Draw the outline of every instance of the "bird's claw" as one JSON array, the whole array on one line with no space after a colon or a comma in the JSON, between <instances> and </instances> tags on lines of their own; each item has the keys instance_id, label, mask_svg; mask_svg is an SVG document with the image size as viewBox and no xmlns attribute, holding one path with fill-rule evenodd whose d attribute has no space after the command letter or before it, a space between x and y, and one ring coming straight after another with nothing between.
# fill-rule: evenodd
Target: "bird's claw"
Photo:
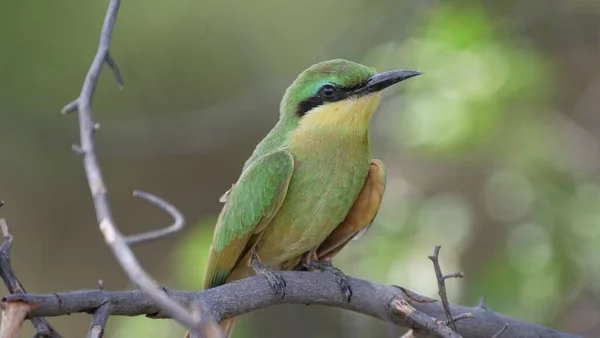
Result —
<instances>
[{"instance_id":1,"label":"bird's claw","mask_svg":"<svg viewBox=\"0 0 600 338\"><path fill-rule=\"evenodd\" d=\"M255 252L254 254L253 252L251 260L251 266L256 274L260 274L265 276L271 287L275 295L281 295L282 300L285 296L286 282L281 275L265 267L261 264L259 259Z\"/></svg>"},{"instance_id":2,"label":"bird's claw","mask_svg":"<svg viewBox=\"0 0 600 338\"><path fill-rule=\"evenodd\" d=\"M338 269L337 269L341 274L341 276L335 275L337 276L336 280L342 291L348 303L350 303L352 296L352 290L349 284L348 278Z\"/></svg>"},{"instance_id":3,"label":"bird's claw","mask_svg":"<svg viewBox=\"0 0 600 338\"><path fill-rule=\"evenodd\" d=\"M286 283L282 276L269 269L265 269L262 273L267 279L273 291L276 295L281 295L281 299L285 298L285 293Z\"/></svg>"},{"instance_id":4,"label":"bird's claw","mask_svg":"<svg viewBox=\"0 0 600 338\"><path fill-rule=\"evenodd\" d=\"M348 277L339 269L332 265L331 261L320 261L312 259L308 258L304 264L307 268L311 268L317 270L330 272L336 276L336 281L345 297L348 303L350 303L353 293L349 283Z\"/></svg>"}]
</instances>

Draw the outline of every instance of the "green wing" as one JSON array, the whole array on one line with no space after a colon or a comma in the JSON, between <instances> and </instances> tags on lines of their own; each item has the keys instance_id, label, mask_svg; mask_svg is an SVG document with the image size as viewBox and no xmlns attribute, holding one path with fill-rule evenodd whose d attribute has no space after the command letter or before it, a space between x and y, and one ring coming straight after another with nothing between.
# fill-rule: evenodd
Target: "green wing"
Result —
<instances>
[{"instance_id":1,"label":"green wing","mask_svg":"<svg viewBox=\"0 0 600 338\"><path fill-rule=\"evenodd\" d=\"M251 245L250 240L252 236L261 232L265 228L281 206L287 192L294 166L294 159L288 151L278 151L258 159L245 169L238 181L222 199L225 200L225 204L219 216L213 238L203 285L204 289L215 287L224 284L238 261L244 256Z\"/></svg>"}]
</instances>

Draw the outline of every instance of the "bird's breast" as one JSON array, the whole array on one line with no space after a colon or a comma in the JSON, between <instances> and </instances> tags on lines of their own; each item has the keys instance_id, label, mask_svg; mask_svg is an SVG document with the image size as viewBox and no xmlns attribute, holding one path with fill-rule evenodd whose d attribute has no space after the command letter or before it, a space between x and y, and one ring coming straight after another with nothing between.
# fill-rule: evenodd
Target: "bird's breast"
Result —
<instances>
[{"instance_id":1,"label":"bird's breast","mask_svg":"<svg viewBox=\"0 0 600 338\"><path fill-rule=\"evenodd\" d=\"M357 139L351 141L332 137L327 140L328 144L320 147L307 144L302 148L291 149L295 162L295 169L284 201L276 216L267 227L257 246L258 253L266 264L278 269L280 264L317 247L344 219L363 186L369 169L370 156L367 142Z\"/></svg>"}]
</instances>

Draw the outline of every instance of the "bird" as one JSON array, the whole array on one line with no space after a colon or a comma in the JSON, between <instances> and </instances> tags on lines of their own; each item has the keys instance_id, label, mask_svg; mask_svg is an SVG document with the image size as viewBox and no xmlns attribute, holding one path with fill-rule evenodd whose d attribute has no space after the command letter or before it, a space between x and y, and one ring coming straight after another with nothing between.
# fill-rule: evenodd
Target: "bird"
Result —
<instances>
[{"instance_id":1,"label":"bird","mask_svg":"<svg viewBox=\"0 0 600 338\"><path fill-rule=\"evenodd\" d=\"M352 292L346 274L332 265L331 260L351 239L357 239L370 227L378 212L385 189L386 173L382 161L371 158L369 142L369 122L379 105L383 89L423 73L412 70L396 70L378 73L371 67L343 59L335 59L314 64L300 74L286 90L280 105L279 121L258 145L244 165L238 180L220 199L224 204L216 223L203 282L204 290L257 274L265 276L275 294L285 297L286 282L278 271L307 269L331 273L335 275L343 297L350 303ZM235 317L224 319L220 324L227 337L231 336Z\"/></svg>"}]
</instances>

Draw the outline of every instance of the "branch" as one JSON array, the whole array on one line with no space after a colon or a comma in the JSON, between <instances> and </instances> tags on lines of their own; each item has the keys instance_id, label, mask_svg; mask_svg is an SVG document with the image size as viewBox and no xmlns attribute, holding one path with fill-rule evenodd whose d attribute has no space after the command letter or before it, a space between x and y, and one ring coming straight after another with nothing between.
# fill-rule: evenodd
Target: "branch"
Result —
<instances>
[{"instance_id":1,"label":"branch","mask_svg":"<svg viewBox=\"0 0 600 338\"><path fill-rule=\"evenodd\" d=\"M453 274L447 275L443 275L439 262L439 254L441 247L439 245L434 248L434 254L427 257L432 261L434 268L438 285L438 294L442 303L447 321L448 325L456 332L456 327L455 322L460 319L453 317L452 315L447 297L447 293L445 284L445 280L451 278L462 278L463 274L459 272ZM467 318L467 316L463 316L461 319Z\"/></svg>"},{"instance_id":2,"label":"branch","mask_svg":"<svg viewBox=\"0 0 600 338\"><path fill-rule=\"evenodd\" d=\"M108 302L103 304L95 310L92 322L86 338L102 338L104 333L104 327L106 326L110 313L111 303ZM99 290L103 290L103 281L99 279L98 284Z\"/></svg>"},{"instance_id":3,"label":"branch","mask_svg":"<svg viewBox=\"0 0 600 338\"><path fill-rule=\"evenodd\" d=\"M130 236L126 237L126 242L130 245L151 241L165 237L182 229L185 223L185 221L182 215L174 206L163 200L151 194L141 191L134 191L133 193L134 197L139 197L149 202L166 211L174 220L173 224L165 228L140 234Z\"/></svg>"},{"instance_id":4,"label":"branch","mask_svg":"<svg viewBox=\"0 0 600 338\"><path fill-rule=\"evenodd\" d=\"M0 248L0 275L10 294L25 294L26 292L24 288L17 278L10 264L9 254L12 247L13 237L10 233L7 223L4 219L0 219L0 227L4 239ZM32 318L32 323L36 330L39 337L57 338L61 337L45 319L41 317ZM15 315L20 313L24 309L21 305L17 308L13 307L3 308L3 317L2 324L3 330L7 330L5 320L9 319L16 326ZM13 336L4 334L9 331L1 331L0 337L18 337L18 334ZM18 327L22 324L22 317ZM0 202L0 208L4 203Z\"/></svg>"},{"instance_id":5,"label":"branch","mask_svg":"<svg viewBox=\"0 0 600 338\"><path fill-rule=\"evenodd\" d=\"M102 338L104 333L104 328L107 322L110 315L111 307L112 306L110 302L106 302L99 307L95 312L88 333L87 338Z\"/></svg>"},{"instance_id":6,"label":"branch","mask_svg":"<svg viewBox=\"0 0 600 338\"><path fill-rule=\"evenodd\" d=\"M123 85L122 77L109 51L112 34L120 4L120 0L111 0L105 18L100 37L98 49L87 74L82 88L78 98L64 107L63 113L78 110L78 114L80 126L80 145L73 147L82 158L86 175L93 199L97 220L105 240L130 280L153 299L160 308L188 328L195 328L199 326L199 321L195 320L189 311L163 293L161 289L155 285L150 277L141 267L128 244L128 239L120 233L114 222L109 205L106 188L95 151L94 138L94 132L98 129L98 125L94 122L91 108L93 95L102 68L105 63L112 69L118 84ZM180 229L183 223L183 217L175 208L156 197L142 192L139 196L170 213L175 220L176 230ZM155 239L173 231L171 226L168 231L163 231L160 236L152 236L138 237L137 242L150 238Z\"/></svg>"},{"instance_id":7,"label":"branch","mask_svg":"<svg viewBox=\"0 0 600 338\"><path fill-rule=\"evenodd\" d=\"M23 322L27 314L32 307L32 305L16 302L18 303L13 303L3 306L2 317L2 326L0 326L0 337L5 338L15 338L20 336Z\"/></svg>"},{"instance_id":8,"label":"branch","mask_svg":"<svg viewBox=\"0 0 600 338\"><path fill-rule=\"evenodd\" d=\"M349 304L340 294L336 278L332 274L308 272L285 271L280 273L287 282L286 296L283 300L273 293L266 279L262 276L255 276L200 292L166 291L171 298L188 307L193 303L200 304L207 314L217 321L281 303L325 305L360 313L405 327L410 328L416 323L412 314L404 314L394 309L397 301L404 301L416 310L412 313L421 313L434 318L444 318L444 309L439 301L420 295L401 287L383 285L349 277L349 283L355 293ZM107 302L112 304L111 315L135 316L144 315L153 318L162 318L169 317L142 291L123 291L115 292L99 290L81 290L64 293L39 295L10 295L1 300L3 304L22 301L37 307L29 313L29 317L48 316L59 316L75 313L93 313L95 309ZM451 305L451 311L456 314L473 313L474 319L457 322L457 331L465 338L479 337L490 338L506 324L510 324L504 333L506 337L541 337L574 338L578 336L562 332L498 314L486 308Z\"/></svg>"}]
</instances>

